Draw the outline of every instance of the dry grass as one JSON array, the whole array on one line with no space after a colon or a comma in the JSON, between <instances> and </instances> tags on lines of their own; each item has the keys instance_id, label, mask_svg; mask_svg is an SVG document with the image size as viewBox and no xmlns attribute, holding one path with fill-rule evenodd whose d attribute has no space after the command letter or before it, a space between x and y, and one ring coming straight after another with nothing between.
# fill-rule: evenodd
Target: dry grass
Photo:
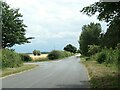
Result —
<instances>
[{"instance_id":1,"label":"dry grass","mask_svg":"<svg viewBox=\"0 0 120 90\"><path fill-rule=\"evenodd\" d=\"M34 60L42 59L46 58L48 54L42 54L39 56L34 56L33 54L29 54L30 57Z\"/></svg>"},{"instance_id":2,"label":"dry grass","mask_svg":"<svg viewBox=\"0 0 120 90\"><path fill-rule=\"evenodd\" d=\"M83 57L82 59L82 63L87 67L90 77L91 87L94 88L120 88L119 83L119 79L120 79L118 75L118 69L114 67L107 67L103 64L99 64L95 61L87 61L83 60Z\"/></svg>"},{"instance_id":3,"label":"dry grass","mask_svg":"<svg viewBox=\"0 0 120 90\"><path fill-rule=\"evenodd\" d=\"M2 70L2 73L0 73L0 77L2 77L13 74L21 72L32 69L38 66L39 65L30 64L28 65L24 65L20 67L14 68L6 68Z\"/></svg>"}]
</instances>

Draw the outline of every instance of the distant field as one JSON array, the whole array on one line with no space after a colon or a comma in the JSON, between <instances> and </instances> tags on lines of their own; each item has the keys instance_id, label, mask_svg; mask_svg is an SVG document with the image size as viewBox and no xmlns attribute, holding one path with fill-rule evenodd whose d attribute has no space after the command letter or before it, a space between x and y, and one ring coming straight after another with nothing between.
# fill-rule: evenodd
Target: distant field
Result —
<instances>
[{"instance_id":1,"label":"distant field","mask_svg":"<svg viewBox=\"0 0 120 90\"><path fill-rule=\"evenodd\" d=\"M34 60L36 60L42 58L46 58L48 54L42 54L39 56L34 56L33 54L29 54L30 57Z\"/></svg>"}]
</instances>

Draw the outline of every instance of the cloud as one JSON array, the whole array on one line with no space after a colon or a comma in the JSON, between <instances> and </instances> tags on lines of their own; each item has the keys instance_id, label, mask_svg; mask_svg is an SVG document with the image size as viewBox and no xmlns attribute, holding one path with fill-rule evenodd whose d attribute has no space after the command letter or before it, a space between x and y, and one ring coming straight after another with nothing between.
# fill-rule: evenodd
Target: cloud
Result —
<instances>
[{"instance_id":1,"label":"cloud","mask_svg":"<svg viewBox=\"0 0 120 90\"><path fill-rule=\"evenodd\" d=\"M93 22L98 22L100 21L96 20L96 16L90 17L87 16L80 13L80 10L84 7L93 3L100 0L97 0L58 0L6 0L7 3L11 5L11 7L16 8L20 8L20 12L23 14L23 18L24 22L28 27L26 29L26 35L27 37L32 36L36 38L33 41L32 39L29 47L32 48L28 50L28 52L34 48L33 46L35 46L43 50L44 46L51 48L51 49L47 49L45 50L50 50L52 49L53 45L52 47L53 42L57 47L59 49L65 45L70 42L71 43L77 46L78 46L78 42L77 41L81 32L81 29L83 25L88 24L92 21ZM18 51L20 51L19 47L22 47L26 49L26 48L28 44L26 44L21 46L15 47ZM105 28L105 24L102 23L102 24Z\"/></svg>"}]
</instances>

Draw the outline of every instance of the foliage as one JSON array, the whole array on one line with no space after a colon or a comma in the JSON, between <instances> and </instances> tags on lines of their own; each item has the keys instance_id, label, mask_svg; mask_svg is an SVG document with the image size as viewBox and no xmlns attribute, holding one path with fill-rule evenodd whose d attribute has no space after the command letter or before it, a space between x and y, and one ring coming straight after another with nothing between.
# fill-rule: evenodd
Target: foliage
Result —
<instances>
[{"instance_id":1,"label":"foliage","mask_svg":"<svg viewBox=\"0 0 120 90\"><path fill-rule=\"evenodd\" d=\"M0 70L2 67L2 50L0 48Z\"/></svg>"},{"instance_id":2,"label":"foliage","mask_svg":"<svg viewBox=\"0 0 120 90\"><path fill-rule=\"evenodd\" d=\"M120 24L117 23L120 23L120 2L97 2L89 6L83 8L81 11L82 12L88 15L89 16L91 16L97 13L99 13L97 17L100 21L104 21L108 23L108 27L107 32L103 35L102 46L106 46L110 48L110 47L114 47L112 48L116 47L117 43L120 43Z\"/></svg>"},{"instance_id":3,"label":"foliage","mask_svg":"<svg viewBox=\"0 0 120 90\"><path fill-rule=\"evenodd\" d=\"M57 50L55 50L51 51L48 55L48 59L52 60L57 59L59 59L73 55L70 53L71 52Z\"/></svg>"},{"instance_id":4,"label":"foliage","mask_svg":"<svg viewBox=\"0 0 120 90\"><path fill-rule=\"evenodd\" d=\"M88 48L89 46L88 53L89 55L93 55L98 52L100 51L100 46L96 45L89 45Z\"/></svg>"},{"instance_id":5,"label":"foliage","mask_svg":"<svg viewBox=\"0 0 120 90\"><path fill-rule=\"evenodd\" d=\"M120 65L120 61L119 63L120 60L119 61L120 54L120 53L119 49L114 49L110 48L112 49L105 48L103 49L99 52L95 54L90 57L90 60L94 60L99 62L97 63L103 63L107 66L113 65L111 66L115 65L117 67Z\"/></svg>"},{"instance_id":6,"label":"foliage","mask_svg":"<svg viewBox=\"0 0 120 90\"><path fill-rule=\"evenodd\" d=\"M102 63L106 60L106 54L102 52L98 55L97 62L101 64Z\"/></svg>"},{"instance_id":7,"label":"foliage","mask_svg":"<svg viewBox=\"0 0 120 90\"><path fill-rule=\"evenodd\" d=\"M4 68L2 71L2 73L0 73L0 77L2 77L12 74L14 74L25 71L32 69L38 66L39 65L31 64L27 64L29 65L24 65L20 67L14 68Z\"/></svg>"},{"instance_id":8,"label":"foliage","mask_svg":"<svg viewBox=\"0 0 120 90\"><path fill-rule=\"evenodd\" d=\"M117 76L119 75L118 68L113 66L105 67L107 66L103 64L105 63L101 64L97 64L96 61L88 60L90 61L85 61L85 59L84 58L80 58L82 59L82 63L84 63L88 70L89 75L90 79L90 85L91 89L96 90L98 87L98 90L103 88L116 88L118 90L119 87L120 89L120 78Z\"/></svg>"},{"instance_id":9,"label":"foliage","mask_svg":"<svg viewBox=\"0 0 120 90\"><path fill-rule=\"evenodd\" d=\"M20 55L14 51L9 50L7 49L3 49L2 52L2 60L1 58L2 62L2 68L6 68L7 67L12 68L21 66L23 62L22 61Z\"/></svg>"},{"instance_id":10,"label":"foliage","mask_svg":"<svg viewBox=\"0 0 120 90\"><path fill-rule=\"evenodd\" d=\"M32 58L27 54L20 54L21 58L23 62L27 62L32 61Z\"/></svg>"},{"instance_id":11,"label":"foliage","mask_svg":"<svg viewBox=\"0 0 120 90\"><path fill-rule=\"evenodd\" d=\"M34 50L33 53L36 57L37 54L38 56L42 54L41 53L39 50Z\"/></svg>"},{"instance_id":12,"label":"foliage","mask_svg":"<svg viewBox=\"0 0 120 90\"><path fill-rule=\"evenodd\" d=\"M72 53L76 53L77 49L76 47L70 44L68 44L68 45L64 47L64 50Z\"/></svg>"},{"instance_id":13,"label":"foliage","mask_svg":"<svg viewBox=\"0 0 120 90\"><path fill-rule=\"evenodd\" d=\"M12 47L13 45L17 44L21 45L19 44L29 43L28 39L32 39L32 37L26 38L25 36L26 26L23 22L21 13L19 13L19 9L14 9L10 8L10 6L6 4L8 3L2 2L2 3L2 47L4 48L8 47Z\"/></svg>"},{"instance_id":14,"label":"foliage","mask_svg":"<svg viewBox=\"0 0 120 90\"><path fill-rule=\"evenodd\" d=\"M120 50L120 43L118 43L116 48L119 50Z\"/></svg>"},{"instance_id":15,"label":"foliage","mask_svg":"<svg viewBox=\"0 0 120 90\"><path fill-rule=\"evenodd\" d=\"M96 23L91 23L88 25L84 25L82 28L82 32L79 38L79 40L80 50L83 55L87 55L88 53L87 54L88 50L88 45L99 45L100 40L101 26L99 23L94 24Z\"/></svg>"}]
</instances>

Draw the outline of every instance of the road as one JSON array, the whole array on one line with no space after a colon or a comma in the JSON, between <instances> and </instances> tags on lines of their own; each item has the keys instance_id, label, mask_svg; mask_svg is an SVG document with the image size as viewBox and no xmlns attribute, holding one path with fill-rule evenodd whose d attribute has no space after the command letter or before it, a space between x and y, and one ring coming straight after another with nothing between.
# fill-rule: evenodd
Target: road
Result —
<instances>
[{"instance_id":1,"label":"road","mask_svg":"<svg viewBox=\"0 0 120 90\"><path fill-rule=\"evenodd\" d=\"M3 89L4 88L89 88L88 77L87 71L85 67L80 63L80 59L73 56L74 57L70 57L63 60L53 61L45 62L33 63L39 65L38 67L30 71L24 72L24 73L11 76L8 77L3 79L2 82Z\"/></svg>"}]
</instances>

